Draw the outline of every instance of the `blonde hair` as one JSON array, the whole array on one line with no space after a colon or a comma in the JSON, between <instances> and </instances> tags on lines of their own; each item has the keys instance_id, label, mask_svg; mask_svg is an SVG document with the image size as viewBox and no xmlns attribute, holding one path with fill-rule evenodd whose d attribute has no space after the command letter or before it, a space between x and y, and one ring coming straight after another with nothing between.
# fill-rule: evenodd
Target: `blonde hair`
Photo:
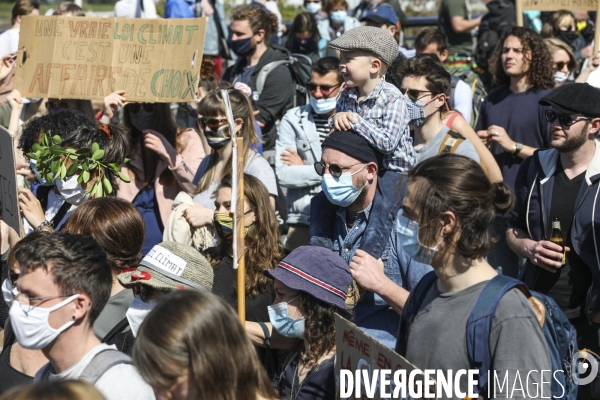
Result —
<instances>
[{"instance_id":1,"label":"blonde hair","mask_svg":"<svg viewBox=\"0 0 600 400\"><path fill-rule=\"evenodd\" d=\"M574 71L577 67L577 62L573 53L569 45L558 39L554 38L545 38L544 42L550 53L552 57L552 55L559 50L564 50L568 54L569 58L569 62L568 67L569 71Z\"/></svg>"}]
</instances>

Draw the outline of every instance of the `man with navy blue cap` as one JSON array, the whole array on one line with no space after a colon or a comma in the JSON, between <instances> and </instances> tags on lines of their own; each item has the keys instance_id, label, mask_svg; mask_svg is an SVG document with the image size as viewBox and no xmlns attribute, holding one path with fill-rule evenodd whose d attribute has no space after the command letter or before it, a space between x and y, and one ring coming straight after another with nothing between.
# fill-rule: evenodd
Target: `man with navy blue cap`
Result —
<instances>
[{"instance_id":1,"label":"man with navy blue cap","mask_svg":"<svg viewBox=\"0 0 600 400\"><path fill-rule=\"evenodd\" d=\"M380 4L362 16L359 21L367 26L371 26L380 28L389 32L393 36L395 36L397 30L398 18L395 11L390 5L386 4Z\"/></svg>"},{"instance_id":2,"label":"man with navy blue cap","mask_svg":"<svg viewBox=\"0 0 600 400\"><path fill-rule=\"evenodd\" d=\"M349 265L353 280L353 284L346 301L347 306L354 309L355 315L353 322L370 335L390 348L394 348L400 313L411 289L431 267L411 260L398 243L395 229L392 230L381 257L376 259L359 248L367 235L372 234L367 226L370 216L371 208L378 184L378 161L381 155L361 136L349 131L332 133L323 141L321 160L315 164L316 173L323 176L322 188L330 203L340 205L335 212L333 229L330 237L311 237L311 244L329 248L340 255ZM315 218L314 201L311 205L311 226L329 218ZM396 224L391 219L388 224Z\"/></svg>"},{"instance_id":3,"label":"man with navy blue cap","mask_svg":"<svg viewBox=\"0 0 600 400\"><path fill-rule=\"evenodd\" d=\"M598 327L600 322L600 174L600 143L597 138L600 127L600 91L586 83L574 83L554 89L539 101L540 105L553 107L544 113L550 125L550 149L537 151L521 164L515 184L517 203L509 221L507 240L512 250L527 261L519 277L532 289L553 297L578 331L579 348L588 348L597 353L599 349ZM564 247L549 240L553 228L560 229ZM589 385L578 388L585 393ZM592 398L587 396L577 398Z\"/></svg>"}]
</instances>

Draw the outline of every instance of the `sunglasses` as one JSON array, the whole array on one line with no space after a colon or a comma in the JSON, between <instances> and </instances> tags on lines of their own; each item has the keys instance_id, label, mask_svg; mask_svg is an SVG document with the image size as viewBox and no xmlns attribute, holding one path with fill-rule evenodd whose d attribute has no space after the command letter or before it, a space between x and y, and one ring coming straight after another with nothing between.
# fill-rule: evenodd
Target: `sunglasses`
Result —
<instances>
[{"instance_id":1,"label":"sunglasses","mask_svg":"<svg viewBox=\"0 0 600 400\"><path fill-rule=\"evenodd\" d=\"M130 112L136 114L139 112L140 108L142 108L147 112L154 112L156 109L156 104L152 103L134 103L130 104Z\"/></svg>"},{"instance_id":2,"label":"sunglasses","mask_svg":"<svg viewBox=\"0 0 600 400\"><path fill-rule=\"evenodd\" d=\"M60 101L62 102L47 101L46 104L46 109L48 110L52 110L57 109L64 110L69 109L69 104L66 102Z\"/></svg>"},{"instance_id":3,"label":"sunglasses","mask_svg":"<svg viewBox=\"0 0 600 400\"><path fill-rule=\"evenodd\" d=\"M422 93L432 93L431 91L423 90L400 88L400 92L404 95L406 96L413 101L417 101L421 96Z\"/></svg>"},{"instance_id":4,"label":"sunglasses","mask_svg":"<svg viewBox=\"0 0 600 400\"><path fill-rule=\"evenodd\" d=\"M554 65L556 66L556 70L559 71L563 69L566 65L567 67L569 66L569 62L558 62Z\"/></svg>"},{"instance_id":5,"label":"sunglasses","mask_svg":"<svg viewBox=\"0 0 600 400\"><path fill-rule=\"evenodd\" d=\"M199 117L198 120L200 125L203 130L207 128L208 127L212 129L216 129L223 125L227 123L227 118L223 117Z\"/></svg>"},{"instance_id":6,"label":"sunglasses","mask_svg":"<svg viewBox=\"0 0 600 400\"><path fill-rule=\"evenodd\" d=\"M365 164L361 162L346 167L342 167L338 165L334 164L327 166L321 162L315 162L314 167L316 172L319 176L323 176L326 170L329 169L330 175L339 180L344 170L347 170L356 165Z\"/></svg>"},{"instance_id":7,"label":"sunglasses","mask_svg":"<svg viewBox=\"0 0 600 400\"><path fill-rule=\"evenodd\" d=\"M560 126L570 126L574 124L579 121L586 120L591 120L591 118L585 117L575 117L575 118L568 114L559 114L552 110L545 110L545 118L549 123L553 123L557 118Z\"/></svg>"},{"instance_id":8,"label":"sunglasses","mask_svg":"<svg viewBox=\"0 0 600 400\"><path fill-rule=\"evenodd\" d=\"M328 96L331 92L334 89L340 86L342 84L332 85L317 85L310 82L306 83L306 87L309 91L314 93L315 92L316 92L318 88L324 96Z\"/></svg>"}]
</instances>

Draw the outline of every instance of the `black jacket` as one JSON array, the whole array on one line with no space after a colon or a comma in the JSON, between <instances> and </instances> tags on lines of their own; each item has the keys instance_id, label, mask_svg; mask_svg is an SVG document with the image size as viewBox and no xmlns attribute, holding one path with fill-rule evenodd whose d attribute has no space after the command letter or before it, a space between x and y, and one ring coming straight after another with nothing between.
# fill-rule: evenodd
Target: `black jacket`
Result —
<instances>
[{"instance_id":1,"label":"black jacket","mask_svg":"<svg viewBox=\"0 0 600 400\"><path fill-rule=\"evenodd\" d=\"M256 81L259 71L268 63L289 58L289 52L284 48L274 45L270 45L265 53L261 57L252 74L250 80L250 87L252 91L251 99L254 110L261 112L254 118L264 125L262 129L263 143L263 150L269 150L274 149L277 135L276 121L281 120L286 111L293 107L293 98L295 91L291 74L287 66L283 65L278 67L271 71L267 77L262 93L258 96L256 89ZM232 83L234 83L243 70L247 63L245 58L240 57L237 62L226 70L223 79Z\"/></svg>"}]
</instances>

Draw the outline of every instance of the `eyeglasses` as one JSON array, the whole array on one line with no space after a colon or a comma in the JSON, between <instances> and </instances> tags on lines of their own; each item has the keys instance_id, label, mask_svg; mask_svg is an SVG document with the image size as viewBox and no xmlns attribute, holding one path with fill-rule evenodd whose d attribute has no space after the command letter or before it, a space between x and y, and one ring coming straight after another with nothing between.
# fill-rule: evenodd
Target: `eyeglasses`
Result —
<instances>
[{"instance_id":1,"label":"eyeglasses","mask_svg":"<svg viewBox=\"0 0 600 400\"><path fill-rule=\"evenodd\" d=\"M338 165L334 164L328 166L321 162L315 162L314 167L316 172L319 176L323 176L326 170L328 169L330 173L334 178L339 179L342 174L344 170L347 170L354 166L364 164L366 163L357 163L346 167L342 167Z\"/></svg>"},{"instance_id":2,"label":"eyeglasses","mask_svg":"<svg viewBox=\"0 0 600 400\"><path fill-rule=\"evenodd\" d=\"M133 286L133 292L134 296L139 296L141 300L145 303L147 303L149 299L154 300L156 300L156 293L162 291L144 285L138 284Z\"/></svg>"},{"instance_id":3,"label":"eyeglasses","mask_svg":"<svg viewBox=\"0 0 600 400\"><path fill-rule=\"evenodd\" d=\"M139 112L140 108L142 108L147 112L154 112L156 109L156 104L152 103L132 103L129 108L132 113L136 114Z\"/></svg>"},{"instance_id":4,"label":"eyeglasses","mask_svg":"<svg viewBox=\"0 0 600 400\"><path fill-rule=\"evenodd\" d=\"M591 120L591 118L585 117L573 117L569 114L559 114L552 110L545 110L545 117L549 123L553 123L557 118L560 126L570 126L574 124L579 121L586 120Z\"/></svg>"},{"instance_id":5,"label":"eyeglasses","mask_svg":"<svg viewBox=\"0 0 600 400\"><path fill-rule=\"evenodd\" d=\"M227 118L223 117L199 117L198 119L200 126L202 129L206 129L206 127L208 127L212 129L216 129L223 125L227 123Z\"/></svg>"},{"instance_id":6,"label":"eyeglasses","mask_svg":"<svg viewBox=\"0 0 600 400\"><path fill-rule=\"evenodd\" d=\"M59 298L70 297L75 295L74 293L54 296L30 297L24 294L20 293L16 295L11 292L10 294L13 301L18 303L23 311L27 314L34 308L40 306L44 302L48 300Z\"/></svg>"},{"instance_id":7,"label":"eyeglasses","mask_svg":"<svg viewBox=\"0 0 600 400\"><path fill-rule=\"evenodd\" d=\"M400 88L400 92L404 95L405 95L410 99L413 101L417 101L421 96L422 93L432 93L431 91L421 90L412 89Z\"/></svg>"},{"instance_id":8,"label":"eyeglasses","mask_svg":"<svg viewBox=\"0 0 600 400\"><path fill-rule=\"evenodd\" d=\"M566 65L567 67L569 66L569 62L558 62L556 63L555 64L556 70L559 71L563 69Z\"/></svg>"},{"instance_id":9,"label":"eyeglasses","mask_svg":"<svg viewBox=\"0 0 600 400\"><path fill-rule=\"evenodd\" d=\"M332 85L317 85L310 82L306 83L306 88L311 92L316 92L318 88L324 96L328 96L331 92L334 89L340 86L342 84Z\"/></svg>"}]
</instances>

